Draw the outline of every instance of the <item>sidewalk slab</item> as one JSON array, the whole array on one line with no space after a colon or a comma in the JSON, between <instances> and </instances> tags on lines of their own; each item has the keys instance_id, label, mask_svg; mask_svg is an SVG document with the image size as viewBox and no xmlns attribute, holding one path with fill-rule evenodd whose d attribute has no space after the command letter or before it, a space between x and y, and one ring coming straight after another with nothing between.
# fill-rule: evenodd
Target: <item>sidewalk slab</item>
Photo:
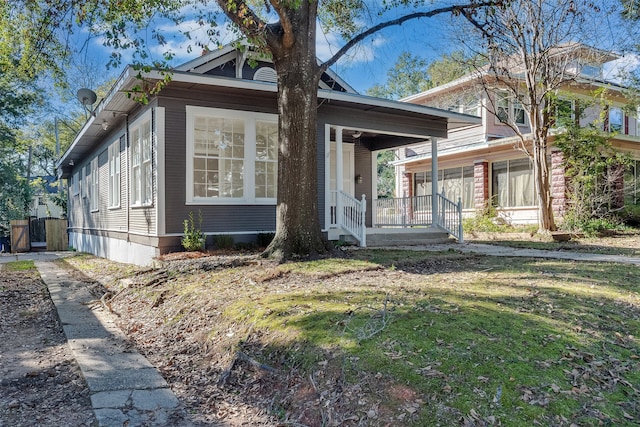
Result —
<instances>
[{"instance_id":1,"label":"sidewalk slab","mask_svg":"<svg viewBox=\"0 0 640 427\"><path fill-rule=\"evenodd\" d=\"M112 314L106 311L99 300L99 296L93 295L85 285L68 277L64 270L51 261L53 257L35 258L35 263L43 280L46 284L57 311L69 345L80 368L91 394L91 402L100 427L145 426L167 427L172 426L194 426L165 380L147 359L136 351L116 325Z\"/></svg>"}]
</instances>

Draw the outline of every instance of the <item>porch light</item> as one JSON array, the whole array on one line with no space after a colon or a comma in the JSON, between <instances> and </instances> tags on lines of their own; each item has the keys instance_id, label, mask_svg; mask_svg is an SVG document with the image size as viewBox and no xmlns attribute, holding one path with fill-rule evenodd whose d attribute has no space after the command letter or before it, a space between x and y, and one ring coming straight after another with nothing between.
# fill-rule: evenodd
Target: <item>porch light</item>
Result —
<instances>
[{"instance_id":1,"label":"porch light","mask_svg":"<svg viewBox=\"0 0 640 427\"><path fill-rule=\"evenodd\" d=\"M361 174L357 174L355 177L355 182L358 184L362 184L363 182L363 178Z\"/></svg>"}]
</instances>

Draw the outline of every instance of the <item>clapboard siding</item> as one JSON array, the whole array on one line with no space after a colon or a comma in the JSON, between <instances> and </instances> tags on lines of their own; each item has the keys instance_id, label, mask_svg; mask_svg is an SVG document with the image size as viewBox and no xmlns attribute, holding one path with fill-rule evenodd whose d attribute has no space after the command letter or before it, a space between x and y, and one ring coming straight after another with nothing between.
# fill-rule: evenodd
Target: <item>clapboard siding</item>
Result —
<instances>
[{"instance_id":1,"label":"clapboard siding","mask_svg":"<svg viewBox=\"0 0 640 427\"><path fill-rule=\"evenodd\" d=\"M186 105L226 109L241 109L246 111L249 98L216 96L215 92L208 93L185 91L165 91L158 101L158 105L165 108L165 202L166 206L165 217L165 230L167 234L183 233L183 222L192 211L197 220L199 213L203 218L202 231L209 233L257 232L275 231L275 205L212 205L186 204ZM273 100L253 97L251 111L256 111L275 114L276 110Z\"/></svg>"},{"instance_id":2,"label":"clapboard siding","mask_svg":"<svg viewBox=\"0 0 640 427\"><path fill-rule=\"evenodd\" d=\"M356 142L354 152L355 162L355 175L362 175L362 184L355 183L355 192L354 196L359 200L364 193L367 201L366 219L365 217L366 226L371 227L372 225L372 202L373 198L372 189L373 176L372 165L372 152L365 147Z\"/></svg>"}]
</instances>

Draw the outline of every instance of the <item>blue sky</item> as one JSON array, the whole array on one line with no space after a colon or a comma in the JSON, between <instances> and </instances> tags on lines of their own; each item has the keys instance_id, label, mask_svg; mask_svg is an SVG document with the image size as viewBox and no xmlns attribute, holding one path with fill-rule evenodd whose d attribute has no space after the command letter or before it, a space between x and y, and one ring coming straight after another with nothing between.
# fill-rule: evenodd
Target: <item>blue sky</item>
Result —
<instances>
[{"instance_id":1,"label":"blue sky","mask_svg":"<svg viewBox=\"0 0 640 427\"><path fill-rule=\"evenodd\" d=\"M385 83L387 72L392 67L403 50L426 59L429 63L442 55L454 51L457 45L452 28L463 24L463 19L444 14L432 18L410 21L401 26L391 27L380 32L361 43L353 49L332 68L346 81L362 94L375 83ZM151 54L159 59L167 48L175 54L174 66L199 56L199 52L195 49L189 53L187 47L195 40L203 40L204 30L195 21L187 21L178 26L172 23L158 25L158 29L164 33L168 41L165 46L154 46L151 37L147 37ZM112 50L103 46L101 37L94 37L87 42L88 32L80 32L76 37L80 43L86 42L85 55L101 67L105 67ZM317 34L317 54L322 59L327 59L343 44L337 34L324 34L319 30ZM220 42L224 44L232 41L237 36L223 26L221 30L222 35ZM375 11L379 8L379 0L370 0L371 16L376 19ZM119 75L121 68L100 74L106 78ZM444 0L436 0L427 9L451 3ZM620 62L637 64L637 58L628 56ZM194 39L188 42L181 34L185 31L189 31ZM131 56L124 52L122 67L131 61ZM384 18L393 17L389 12ZM402 14L407 10L394 13Z\"/></svg>"},{"instance_id":2,"label":"blue sky","mask_svg":"<svg viewBox=\"0 0 640 427\"><path fill-rule=\"evenodd\" d=\"M358 91L363 93L374 84L386 82L386 73L394 64L402 51L409 51L430 61L436 59L442 54L450 51L452 41L448 39L451 16L443 15L432 18L407 23L402 26L385 29L356 46L332 68L344 79ZM204 30L194 21L187 21L178 27L173 24L161 24L158 28L165 33L168 43L164 46L152 45L151 37L147 37L150 45L150 53L159 59L167 48L175 54L174 66L199 56L199 52L195 49L189 53L187 48L191 42L185 41L179 32L190 31L194 40L203 39ZM87 41L88 33L84 31L76 35L78 45L85 43L84 55L91 58L91 60L105 66L109 59L112 50L102 45L103 37L95 37ZM318 29L317 40L317 54L322 59L328 59L342 44L340 38L334 34L324 34ZM230 31L223 28L220 41L224 44L233 40L236 36ZM124 52L122 67L131 61L131 55ZM121 70L108 70L103 76L117 76Z\"/></svg>"}]
</instances>

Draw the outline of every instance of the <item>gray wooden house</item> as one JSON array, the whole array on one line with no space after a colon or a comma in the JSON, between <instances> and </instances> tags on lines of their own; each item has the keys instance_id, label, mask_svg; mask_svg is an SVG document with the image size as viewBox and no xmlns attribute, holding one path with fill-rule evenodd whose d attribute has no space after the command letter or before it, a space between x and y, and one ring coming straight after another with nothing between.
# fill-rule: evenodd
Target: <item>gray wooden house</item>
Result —
<instances>
[{"instance_id":1,"label":"gray wooden house","mask_svg":"<svg viewBox=\"0 0 640 427\"><path fill-rule=\"evenodd\" d=\"M58 164L59 175L69 181L69 245L76 249L123 262L147 264L156 256L180 249L184 221L192 211L196 218L201 213L208 246L213 245L213 235L232 235L236 241L251 241L260 233L275 231L277 144L276 74L270 63L253 54L250 49L244 52L229 46L202 56L175 69L170 83L146 105L133 101L127 92L141 83L134 68L126 68L108 94L98 105ZM447 137L450 130L476 123L480 119L434 108L358 95L345 81L329 71L322 77L318 90L318 196L321 223L329 239L351 236L363 246L373 229L376 208L376 151L427 141ZM146 83L163 79L162 72L153 71L143 74ZM436 201L432 205L436 212L442 209Z\"/></svg>"}]
</instances>

